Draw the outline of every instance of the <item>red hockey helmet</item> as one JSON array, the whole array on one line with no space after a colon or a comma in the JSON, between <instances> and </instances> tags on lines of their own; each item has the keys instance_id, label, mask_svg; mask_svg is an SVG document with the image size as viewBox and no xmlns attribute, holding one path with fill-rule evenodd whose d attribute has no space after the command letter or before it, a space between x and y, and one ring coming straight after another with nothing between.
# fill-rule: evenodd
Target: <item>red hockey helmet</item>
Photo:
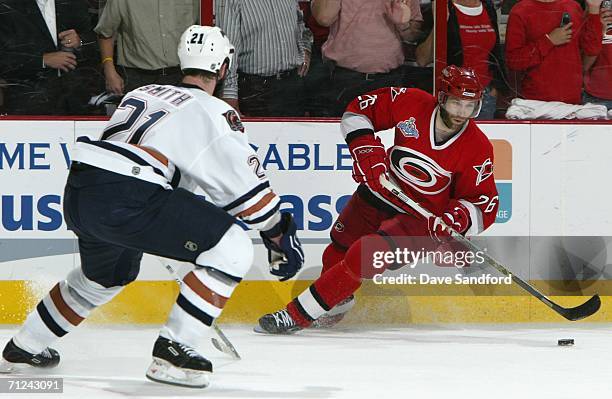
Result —
<instances>
[{"instance_id":1,"label":"red hockey helmet","mask_svg":"<svg viewBox=\"0 0 612 399\"><path fill-rule=\"evenodd\" d=\"M483 89L472 68L466 67L458 67L454 65L449 65L443 69L439 81L439 93L449 94L462 99L477 100L481 99L483 94Z\"/></svg>"},{"instance_id":2,"label":"red hockey helmet","mask_svg":"<svg viewBox=\"0 0 612 399\"><path fill-rule=\"evenodd\" d=\"M483 89L477 77L472 69L468 67L459 67L454 65L450 65L444 68L439 79L438 102L442 107L446 102L448 96L452 96L462 100L472 100L478 101L478 105L475 109L474 113L471 117L477 116L480 111L482 103Z\"/></svg>"}]
</instances>

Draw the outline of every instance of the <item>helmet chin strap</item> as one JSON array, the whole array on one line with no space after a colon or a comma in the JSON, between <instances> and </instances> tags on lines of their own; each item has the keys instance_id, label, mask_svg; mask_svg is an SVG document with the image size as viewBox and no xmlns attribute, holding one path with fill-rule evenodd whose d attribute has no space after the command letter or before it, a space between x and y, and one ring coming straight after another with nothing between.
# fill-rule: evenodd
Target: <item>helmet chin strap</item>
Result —
<instances>
[{"instance_id":1,"label":"helmet chin strap","mask_svg":"<svg viewBox=\"0 0 612 399\"><path fill-rule=\"evenodd\" d=\"M474 115L470 118L477 118L481 111L483 104L483 98L481 97L479 101L478 108L475 112Z\"/></svg>"}]
</instances>

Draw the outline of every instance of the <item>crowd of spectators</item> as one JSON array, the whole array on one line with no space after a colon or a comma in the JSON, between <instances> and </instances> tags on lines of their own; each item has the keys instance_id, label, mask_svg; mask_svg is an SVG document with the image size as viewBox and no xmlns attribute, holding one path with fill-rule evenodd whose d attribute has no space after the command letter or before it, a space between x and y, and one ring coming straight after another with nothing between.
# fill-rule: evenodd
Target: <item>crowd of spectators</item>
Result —
<instances>
[{"instance_id":1,"label":"crowd of spectators","mask_svg":"<svg viewBox=\"0 0 612 399\"><path fill-rule=\"evenodd\" d=\"M299 117L339 117L353 97L381 87L396 86L432 89L435 40L446 40L446 63L472 67L486 90L480 119L503 118L511 100L516 98L577 105L592 103L612 109L612 0L505 0L502 9L510 9L506 24L500 22L500 3L493 0L448 0L446 38L436 38L433 20L433 4L426 0L215 0L216 24L224 30L236 48L236 55L229 76L216 94L246 116ZM0 0L0 114L19 115L72 115L105 114L113 111L99 105L118 101L127 92L148 83L175 84L181 77L176 50L181 31L200 20L200 0Z\"/></svg>"}]
</instances>

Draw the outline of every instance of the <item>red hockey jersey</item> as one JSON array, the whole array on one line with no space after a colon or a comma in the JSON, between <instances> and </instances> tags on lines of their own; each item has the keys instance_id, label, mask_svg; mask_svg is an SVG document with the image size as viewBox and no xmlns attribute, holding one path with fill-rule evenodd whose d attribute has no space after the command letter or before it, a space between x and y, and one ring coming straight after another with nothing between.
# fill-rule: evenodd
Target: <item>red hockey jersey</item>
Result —
<instances>
[{"instance_id":1,"label":"red hockey jersey","mask_svg":"<svg viewBox=\"0 0 612 399\"><path fill-rule=\"evenodd\" d=\"M343 135L348 142L359 136L393 128L395 133L393 146L388 149L388 169L390 175L408 195L435 214L441 214L445 209L450 199L457 199L466 205L470 212L472 224L466 235L475 235L485 230L495 221L499 200L493 174L493 147L488 139L472 120L459 132L449 140L439 145L435 143L434 130L435 118L439 108L435 98L422 90L392 87L386 87L360 96L351 102L343 116L341 126ZM393 206L380 195L373 193L377 197Z\"/></svg>"}]
</instances>

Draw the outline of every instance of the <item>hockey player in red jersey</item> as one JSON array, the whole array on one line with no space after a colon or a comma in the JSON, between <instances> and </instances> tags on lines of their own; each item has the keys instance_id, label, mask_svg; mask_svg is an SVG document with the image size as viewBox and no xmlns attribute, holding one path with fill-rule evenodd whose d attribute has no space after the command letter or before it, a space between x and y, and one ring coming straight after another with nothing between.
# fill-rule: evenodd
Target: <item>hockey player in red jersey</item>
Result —
<instances>
[{"instance_id":1,"label":"hockey player in red jersey","mask_svg":"<svg viewBox=\"0 0 612 399\"><path fill-rule=\"evenodd\" d=\"M323 268L321 276L308 288L281 310L261 317L256 330L274 334L291 333L307 327L338 305L342 306L360 286L363 278L372 277L362 259L368 259L367 251L393 250L399 246L417 250L422 248L434 250L450 235L445 225L466 236L480 234L494 222L498 206L498 196L493 175L493 149L490 142L474 121L481 107L483 90L472 69L453 66L447 66L440 77L437 98L419 89L393 87L380 89L358 97L350 103L342 118L341 129L354 161L353 176L360 185L337 219L330 234L332 241L322 255ZM437 216L427 220L413 212L379 183L382 174L399 185L406 194ZM387 151L374 133L394 127L394 143ZM402 236L401 245L395 238Z\"/></svg>"}]
</instances>

